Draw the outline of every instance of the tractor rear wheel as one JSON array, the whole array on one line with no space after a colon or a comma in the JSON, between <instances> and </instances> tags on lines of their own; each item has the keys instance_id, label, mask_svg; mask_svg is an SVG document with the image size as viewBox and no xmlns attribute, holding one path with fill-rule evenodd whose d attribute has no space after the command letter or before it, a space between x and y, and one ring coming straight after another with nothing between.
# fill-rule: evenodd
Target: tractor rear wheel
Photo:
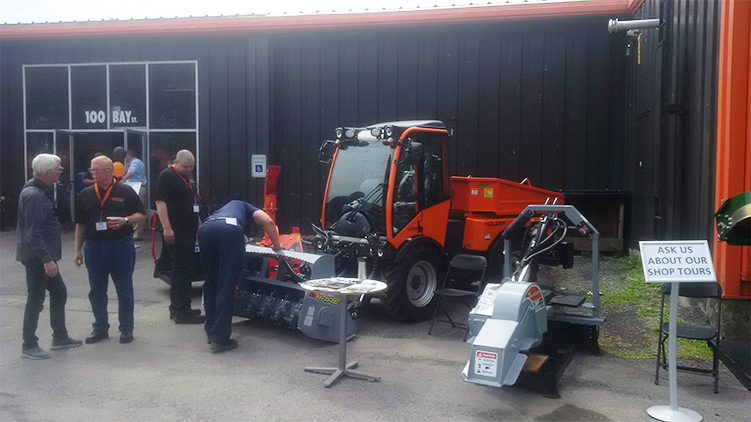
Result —
<instances>
[{"instance_id":1,"label":"tractor rear wheel","mask_svg":"<svg viewBox=\"0 0 751 422\"><path fill-rule=\"evenodd\" d=\"M418 245L405 252L404 256L384 270L384 278L388 286L384 296L383 302L388 313L398 321L421 321L429 319L433 314L436 303L435 292L443 281L444 275L444 263L440 251L428 245Z\"/></svg>"}]
</instances>

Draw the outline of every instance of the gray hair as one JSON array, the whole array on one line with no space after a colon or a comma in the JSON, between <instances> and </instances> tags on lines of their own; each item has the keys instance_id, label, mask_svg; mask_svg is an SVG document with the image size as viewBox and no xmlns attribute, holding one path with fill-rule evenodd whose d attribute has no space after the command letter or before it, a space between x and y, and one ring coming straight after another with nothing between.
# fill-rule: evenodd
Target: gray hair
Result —
<instances>
[{"instance_id":1,"label":"gray hair","mask_svg":"<svg viewBox=\"0 0 751 422\"><path fill-rule=\"evenodd\" d=\"M99 156L95 156L91 161L92 165L95 161L100 161L104 163L109 169L113 169L114 168L114 164L112 160L108 157L103 155Z\"/></svg>"},{"instance_id":2,"label":"gray hair","mask_svg":"<svg viewBox=\"0 0 751 422\"><path fill-rule=\"evenodd\" d=\"M50 171L56 170L60 167L61 159L56 155L43 153L38 155L33 159L32 164L33 175L37 177L41 177Z\"/></svg>"},{"instance_id":3,"label":"gray hair","mask_svg":"<svg viewBox=\"0 0 751 422\"><path fill-rule=\"evenodd\" d=\"M187 150L188 149L184 149L179 151L178 151L176 155L175 161L195 161L194 156L191 151Z\"/></svg>"}]
</instances>

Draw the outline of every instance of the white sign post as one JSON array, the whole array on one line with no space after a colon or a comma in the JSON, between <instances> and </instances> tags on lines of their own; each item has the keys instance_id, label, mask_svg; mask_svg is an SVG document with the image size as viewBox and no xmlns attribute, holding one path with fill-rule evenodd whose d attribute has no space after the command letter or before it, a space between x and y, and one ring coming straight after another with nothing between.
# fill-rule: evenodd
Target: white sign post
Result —
<instances>
[{"instance_id":1,"label":"white sign post","mask_svg":"<svg viewBox=\"0 0 751 422\"><path fill-rule=\"evenodd\" d=\"M267 167L266 162L266 154L251 154L251 176L254 178L265 178L266 174Z\"/></svg>"},{"instance_id":2,"label":"white sign post","mask_svg":"<svg viewBox=\"0 0 751 422\"><path fill-rule=\"evenodd\" d=\"M691 282L716 282L716 277L707 240L700 241L640 241L640 248L645 280L649 283L671 283L668 348L669 348L669 376L670 406L663 405L653 406L647 409L647 413L652 417L658 420L672 422L699 422L704 418L698 413L692 410L678 406L676 364L676 350L677 308L680 283Z\"/></svg>"}]
</instances>

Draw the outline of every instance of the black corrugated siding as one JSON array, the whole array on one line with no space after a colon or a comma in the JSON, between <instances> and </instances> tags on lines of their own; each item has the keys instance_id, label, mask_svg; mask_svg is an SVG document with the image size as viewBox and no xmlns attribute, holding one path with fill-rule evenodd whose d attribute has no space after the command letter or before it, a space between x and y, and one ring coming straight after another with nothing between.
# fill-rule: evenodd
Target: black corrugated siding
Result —
<instances>
[{"instance_id":1,"label":"black corrugated siding","mask_svg":"<svg viewBox=\"0 0 751 422\"><path fill-rule=\"evenodd\" d=\"M278 217L283 230L290 226L319 221L326 171L316 160L317 149L323 139L331 139L336 126L362 126L388 120L441 119L455 132L450 169L452 174L497 177L519 180L528 177L534 185L560 190L599 190L622 189L626 99L624 37L609 36L604 19L579 19L575 20L452 26L438 29L372 31L284 36L274 38L274 163L282 165Z\"/></svg>"},{"instance_id":2,"label":"black corrugated siding","mask_svg":"<svg viewBox=\"0 0 751 422\"><path fill-rule=\"evenodd\" d=\"M642 64L637 63L636 48L632 48L629 64L631 86L629 92L630 104L627 141L628 149L625 167L626 187L632 193L633 203L630 225L630 245L635 248L637 240L666 239L711 239L713 235L718 55L720 8L719 1L666 0L647 0L634 17L636 19L659 18L663 20L663 28L644 31L642 49ZM638 40L634 39L631 45L636 46Z\"/></svg>"}]
</instances>

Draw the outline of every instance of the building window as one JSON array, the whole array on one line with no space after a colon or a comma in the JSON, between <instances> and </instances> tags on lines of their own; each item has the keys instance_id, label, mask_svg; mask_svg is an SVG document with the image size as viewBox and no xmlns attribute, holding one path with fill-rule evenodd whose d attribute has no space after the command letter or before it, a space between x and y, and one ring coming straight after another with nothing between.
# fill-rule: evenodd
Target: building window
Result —
<instances>
[{"instance_id":1,"label":"building window","mask_svg":"<svg viewBox=\"0 0 751 422\"><path fill-rule=\"evenodd\" d=\"M146 72L145 65L111 65L109 77L110 83L110 103L111 127L147 127L146 110Z\"/></svg>"},{"instance_id":2,"label":"building window","mask_svg":"<svg viewBox=\"0 0 751 422\"><path fill-rule=\"evenodd\" d=\"M68 66L64 67L35 67L27 68L25 74L26 116L26 129L45 129L68 128Z\"/></svg>"},{"instance_id":3,"label":"building window","mask_svg":"<svg viewBox=\"0 0 751 422\"><path fill-rule=\"evenodd\" d=\"M99 65L97 66L79 66L71 67L71 120L73 129L108 129L107 112L107 66Z\"/></svg>"},{"instance_id":4,"label":"building window","mask_svg":"<svg viewBox=\"0 0 751 422\"><path fill-rule=\"evenodd\" d=\"M27 135L26 156L26 165L27 171L26 178L30 179L33 175L31 164L32 161L35 156L42 153L46 153L50 154L54 153L54 146L53 141L54 136L52 132L32 132Z\"/></svg>"},{"instance_id":5,"label":"building window","mask_svg":"<svg viewBox=\"0 0 751 422\"><path fill-rule=\"evenodd\" d=\"M189 149L196 156L196 168L200 165L198 150L197 61L192 61L172 62L114 63L48 65L24 65L25 145L27 156L25 172L31 178L31 161L35 155L44 152L58 154L64 161L65 173L61 178L63 190L57 189L58 208L68 206L68 218L74 218L75 195L83 186L82 179L94 153L101 152L110 157L114 146L120 146L134 150L147 166L147 178L152 183L161 171L173 160L177 150Z\"/></svg>"},{"instance_id":6,"label":"building window","mask_svg":"<svg viewBox=\"0 0 751 422\"><path fill-rule=\"evenodd\" d=\"M190 63L178 63L176 64L149 64L149 71L150 127L154 129L196 129L196 82L195 66Z\"/></svg>"}]
</instances>

